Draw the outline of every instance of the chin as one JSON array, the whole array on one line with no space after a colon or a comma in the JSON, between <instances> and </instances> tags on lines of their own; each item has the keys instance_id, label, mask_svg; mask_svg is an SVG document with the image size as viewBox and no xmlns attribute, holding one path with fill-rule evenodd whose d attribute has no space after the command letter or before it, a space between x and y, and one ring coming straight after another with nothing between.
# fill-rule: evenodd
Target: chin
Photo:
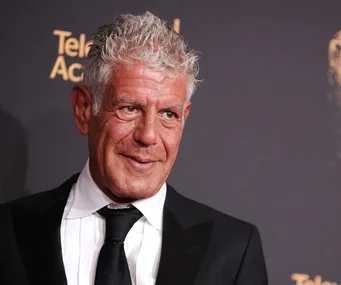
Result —
<instances>
[{"instance_id":1,"label":"chin","mask_svg":"<svg viewBox=\"0 0 341 285\"><path fill-rule=\"evenodd\" d=\"M135 185L126 191L122 193L124 196L136 199L141 199L148 198L156 194L159 189L155 189L158 187L154 187L147 185L139 185L137 186Z\"/></svg>"},{"instance_id":2,"label":"chin","mask_svg":"<svg viewBox=\"0 0 341 285\"><path fill-rule=\"evenodd\" d=\"M110 198L115 198L115 200L119 199L120 200L137 200L151 197L157 193L159 189L159 187L157 183L144 183L138 180L136 181L130 181L135 179L131 179L128 183L112 183L108 190L110 192L111 196Z\"/></svg>"}]
</instances>

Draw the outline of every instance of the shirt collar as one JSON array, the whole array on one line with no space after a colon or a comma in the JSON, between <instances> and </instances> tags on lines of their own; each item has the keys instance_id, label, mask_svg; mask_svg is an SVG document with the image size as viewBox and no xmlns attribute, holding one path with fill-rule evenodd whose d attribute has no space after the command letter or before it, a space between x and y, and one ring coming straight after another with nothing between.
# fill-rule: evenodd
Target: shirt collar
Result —
<instances>
[{"instance_id":1,"label":"shirt collar","mask_svg":"<svg viewBox=\"0 0 341 285\"><path fill-rule=\"evenodd\" d=\"M110 205L114 207L120 206L122 205L113 201L101 191L92 178L89 168L89 159L85 165L74 187L74 197L69 211L66 216L67 219L71 219L82 218L92 214L99 210L101 208ZM166 183L164 183L159 191L154 196L136 201L132 203L144 216L149 223L158 230L162 229L163 208L166 196Z\"/></svg>"},{"instance_id":2,"label":"shirt collar","mask_svg":"<svg viewBox=\"0 0 341 285\"><path fill-rule=\"evenodd\" d=\"M144 216L151 225L157 229L161 231L162 230L163 212L164 205L166 196L167 186L166 188L166 183L164 183L161 188L154 196L136 201L132 203Z\"/></svg>"}]
</instances>

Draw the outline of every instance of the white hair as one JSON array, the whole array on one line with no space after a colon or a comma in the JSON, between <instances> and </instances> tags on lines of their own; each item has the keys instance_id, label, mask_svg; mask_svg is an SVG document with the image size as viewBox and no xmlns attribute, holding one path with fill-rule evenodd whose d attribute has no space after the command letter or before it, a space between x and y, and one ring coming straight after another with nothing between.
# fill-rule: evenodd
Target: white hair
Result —
<instances>
[{"instance_id":1,"label":"white hair","mask_svg":"<svg viewBox=\"0 0 341 285\"><path fill-rule=\"evenodd\" d=\"M199 71L198 60L198 55L196 51L187 49L187 45L184 40L183 36L174 31L168 23L149 12L139 15L135 15L127 14L118 16L112 23L103 26L99 28L98 32L94 34L92 44L84 68L83 83L88 89L93 99L93 110L96 115L100 107L103 95L109 82L112 78L112 72L117 67L124 65L141 64L145 64L149 67L171 76L187 75L187 101L191 98L199 81L197 77Z\"/></svg>"}]
</instances>

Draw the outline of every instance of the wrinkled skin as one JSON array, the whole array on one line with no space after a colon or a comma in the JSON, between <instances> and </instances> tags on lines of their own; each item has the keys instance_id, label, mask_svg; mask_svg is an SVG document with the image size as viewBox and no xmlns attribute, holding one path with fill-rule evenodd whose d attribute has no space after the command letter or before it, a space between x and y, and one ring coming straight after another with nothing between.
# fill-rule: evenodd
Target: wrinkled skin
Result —
<instances>
[{"instance_id":1,"label":"wrinkled skin","mask_svg":"<svg viewBox=\"0 0 341 285\"><path fill-rule=\"evenodd\" d=\"M78 85L73 88L71 96L77 127L81 134L88 135L88 142L90 161L90 172L95 182L104 193L116 202L129 202L139 199L151 197L159 190L167 178L175 161L182 136L184 122L189 114L191 103L186 100L187 80L186 76L180 76L172 79L142 65L135 65L127 67L121 67L113 74L113 78L103 97L101 106L97 114L93 116L91 96L85 87Z\"/></svg>"}]
</instances>

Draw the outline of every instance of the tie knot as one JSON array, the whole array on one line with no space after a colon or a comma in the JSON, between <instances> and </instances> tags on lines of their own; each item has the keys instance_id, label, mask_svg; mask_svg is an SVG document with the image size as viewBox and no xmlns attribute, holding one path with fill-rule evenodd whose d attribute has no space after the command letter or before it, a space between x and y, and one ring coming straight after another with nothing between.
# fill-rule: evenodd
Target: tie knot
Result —
<instances>
[{"instance_id":1,"label":"tie knot","mask_svg":"<svg viewBox=\"0 0 341 285\"><path fill-rule=\"evenodd\" d=\"M142 217L142 213L136 208L132 206L132 207L128 208L116 209L111 209L107 207L103 207L97 212L106 219L106 228L105 241L115 241L124 242L127 234L131 228L136 222L138 220Z\"/></svg>"}]
</instances>

